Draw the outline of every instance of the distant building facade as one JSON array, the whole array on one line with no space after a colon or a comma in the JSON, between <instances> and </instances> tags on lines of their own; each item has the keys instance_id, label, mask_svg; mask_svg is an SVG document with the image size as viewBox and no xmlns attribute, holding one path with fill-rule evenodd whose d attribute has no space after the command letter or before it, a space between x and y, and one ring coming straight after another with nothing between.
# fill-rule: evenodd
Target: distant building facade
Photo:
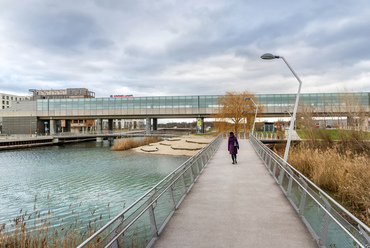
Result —
<instances>
[{"instance_id":1,"label":"distant building facade","mask_svg":"<svg viewBox=\"0 0 370 248\"><path fill-rule=\"evenodd\" d=\"M12 106L12 102L17 102L21 101L30 100L30 97L28 96L23 96L15 95L4 93L0 93L0 110L2 109L6 109L11 107Z\"/></svg>"},{"instance_id":2,"label":"distant building facade","mask_svg":"<svg viewBox=\"0 0 370 248\"><path fill-rule=\"evenodd\" d=\"M29 89L29 91L33 93L32 100L45 99L57 99L78 98L95 98L95 93L85 88L68 88L66 89L59 89L43 90Z\"/></svg>"}]
</instances>

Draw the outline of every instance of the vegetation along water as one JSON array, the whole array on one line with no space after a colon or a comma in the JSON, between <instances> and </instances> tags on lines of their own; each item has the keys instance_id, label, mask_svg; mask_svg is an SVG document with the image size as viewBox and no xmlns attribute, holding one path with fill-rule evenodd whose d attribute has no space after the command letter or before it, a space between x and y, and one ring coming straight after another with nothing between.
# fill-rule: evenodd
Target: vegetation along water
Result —
<instances>
[{"instance_id":1,"label":"vegetation along water","mask_svg":"<svg viewBox=\"0 0 370 248\"><path fill-rule=\"evenodd\" d=\"M187 159L187 157L141 154L130 151L111 152L108 140L101 143L92 142L0 152L0 248L8 241L9 247L21 246L23 243L12 243L6 239L5 231L12 230L17 232L18 236L25 235L25 230L39 229L44 230L32 238L35 246L42 246L48 243L60 247L75 246L79 241L69 243L61 238L65 236L75 236L78 229L79 239L84 239L95 229L104 224L128 206ZM44 233L53 233L52 237ZM23 238L23 242L31 238ZM76 227L72 232L72 226Z\"/></svg>"}]
</instances>

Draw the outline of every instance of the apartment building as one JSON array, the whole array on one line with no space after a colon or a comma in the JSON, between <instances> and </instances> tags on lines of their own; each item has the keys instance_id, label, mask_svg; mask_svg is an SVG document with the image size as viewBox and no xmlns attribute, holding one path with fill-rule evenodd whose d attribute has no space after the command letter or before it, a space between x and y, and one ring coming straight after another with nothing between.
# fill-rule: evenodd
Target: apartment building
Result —
<instances>
[{"instance_id":1,"label":"apartment building","mask_svg":"<svg viewBox=\"0 0 370 248\"><path fill-rule=\"evenodd\" d=\"M11 107L12 106L12 102L18 102L28 100L31 98L28 96L23 96L15 95L4 93L0 93L0 110L2 109L6 109Z\"/></svg>"},{"instance_id":2,"label":"apartment building","mask_svg":"<svg viewBox=\"0 0 370 248\"><path fill-rule=\"evenodd\" d=\"M85 88L68 88L66 89L59 89L43 90L29 89L29 91L33 93L32 100L45 99L57 99L78 98L95 98L95 93Z\"/></svg>"}]
</instances>

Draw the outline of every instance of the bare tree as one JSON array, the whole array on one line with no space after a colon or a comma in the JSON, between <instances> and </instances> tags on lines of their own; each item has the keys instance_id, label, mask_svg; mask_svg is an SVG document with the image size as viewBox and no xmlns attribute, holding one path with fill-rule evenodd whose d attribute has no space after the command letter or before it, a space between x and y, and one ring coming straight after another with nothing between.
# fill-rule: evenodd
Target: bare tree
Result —
<instances>
[{"instance_id":1,"label":"bare tree","mask_svg":"<svg viewBox=\"0 0 370 248\"><path fill-rule=\"evenodd\" d=\"M226 92L224 96L221 97L217 104L221 106L218 113L211 116L216 119L215 125L218 129L219 132L230 130L237 132L243 129L248 132L251 128L254 120L254 116L256 108L252 101L244 99L246 98L250 98L256 101L254 94L248 91L244 91L242 92Z\"/></svg>"}]
</instances>

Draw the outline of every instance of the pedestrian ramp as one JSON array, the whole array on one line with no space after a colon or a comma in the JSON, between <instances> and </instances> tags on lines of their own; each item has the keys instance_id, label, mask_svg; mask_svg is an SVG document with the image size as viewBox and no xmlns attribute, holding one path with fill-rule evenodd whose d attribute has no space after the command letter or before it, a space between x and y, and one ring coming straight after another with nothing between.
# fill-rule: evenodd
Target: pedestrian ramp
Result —
<instances>
[{"instance_id":1,"label":"pedestrian ramp","mask_svg":"<svg viewBox=\"0 0 370 248\"><path fill-rule=\"evenodd\" d=\"M248 138L239 140L240 148L237 157L237 164L233 164L227 149L227 140L225 139L193 187L161 233L152 247L159 248L204 247L299 247L303 248L318 247L317 243L292 206L253 148Z\"/></svg>"}]
</instances>

